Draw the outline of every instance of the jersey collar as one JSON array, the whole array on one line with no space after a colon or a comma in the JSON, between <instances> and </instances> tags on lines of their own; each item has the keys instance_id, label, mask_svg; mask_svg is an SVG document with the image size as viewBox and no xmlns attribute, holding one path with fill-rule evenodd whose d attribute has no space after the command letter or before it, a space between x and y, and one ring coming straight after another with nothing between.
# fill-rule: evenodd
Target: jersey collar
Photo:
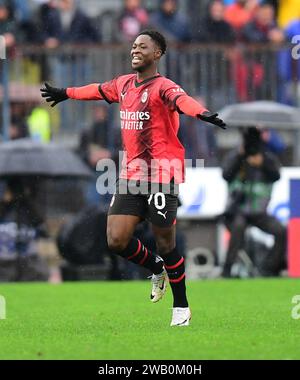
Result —
<instances>
[{"instance_id":1,"label":"jersey collar","mask_svg":"<svg viewBox=\"0 0 300 380\"><path fill-rule=\"evenodd\" d=\"M162 75L158 74L152 77L150 77L146 79L141 82L138 82L135 78L135 87L137 88L144 84L149 82L150 81L159 77L162 77L160 76Z\"/></svg>"}]
</instances>

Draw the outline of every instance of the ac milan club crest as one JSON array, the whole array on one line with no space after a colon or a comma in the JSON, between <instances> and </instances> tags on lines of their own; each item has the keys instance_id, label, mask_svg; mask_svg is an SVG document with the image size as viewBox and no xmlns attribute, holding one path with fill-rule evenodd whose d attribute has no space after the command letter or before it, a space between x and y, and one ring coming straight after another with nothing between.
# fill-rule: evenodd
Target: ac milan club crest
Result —
<instances>
[{"instance_id":1,"label":"ac milan club crest","mask_svg":"<svg viewBox=\"0 0 300 380\"><path fill-rule=\"evenodd\" d=\"M143 92L145 93L143 93L141 98L141 102L144 103L147 101L148 97L148 91L147 90Z\"/></svg>"}]
</instances>

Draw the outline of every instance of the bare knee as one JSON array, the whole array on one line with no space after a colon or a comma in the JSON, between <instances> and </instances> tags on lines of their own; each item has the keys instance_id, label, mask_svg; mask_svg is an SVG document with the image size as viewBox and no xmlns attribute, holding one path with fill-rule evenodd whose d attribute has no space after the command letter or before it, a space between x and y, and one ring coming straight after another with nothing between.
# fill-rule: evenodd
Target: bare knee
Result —
<instances>
[{"instance_id":1,"label":"bare knee","mask_svg":"<svg viewBox=\"0 0 300 380\"><path fill-rule=\"evenodd\" d=\"M121 234L112 230L108 230L107 233L107 241L109 249L115 252L121 252L125 250L129 242L127 238Z\"/></svg>"},{"instance_id":2,"label":"bare knee","mask_svg":"<svg viewBox=\"0 0 300 380\"><path fill-rule=\"evenodd\" d=\"M109 249L117 253L124 251L128 245L131 239L136 226L139 221L139 217L128 215L114 215L108 217L107 228L107 241Z\"/></svg>"}]
</instances>

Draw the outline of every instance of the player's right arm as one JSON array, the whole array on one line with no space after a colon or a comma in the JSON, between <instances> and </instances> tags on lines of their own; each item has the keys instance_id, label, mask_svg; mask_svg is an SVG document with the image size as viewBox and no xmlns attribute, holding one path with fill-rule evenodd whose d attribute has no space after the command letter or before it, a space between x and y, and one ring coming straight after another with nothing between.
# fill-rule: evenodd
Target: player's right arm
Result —
<instances>
[{"instance_id":1,"label":"player's right arm","mask_svg":"<svg viewBox=\"0 0 300 380\"><path fill-rule=\"evenodd\" d=\"M51 107L53 107L59 103L63 101L68 99L83 100L104 100L110 103L119 102L117 87L116 82L116 78L111 81L101 84L95 83L80 87L58 88L53 87L46 83L45 82L45 87L41 89L42 97L46 99L47 102L52 102Z\"/></svg>"}]
</instances>

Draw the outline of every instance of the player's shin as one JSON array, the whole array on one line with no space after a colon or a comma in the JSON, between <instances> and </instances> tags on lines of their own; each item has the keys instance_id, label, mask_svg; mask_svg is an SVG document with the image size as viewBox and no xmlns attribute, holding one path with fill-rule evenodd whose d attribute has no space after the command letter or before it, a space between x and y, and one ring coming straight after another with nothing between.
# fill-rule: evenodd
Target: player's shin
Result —
<instances>
[{"instance_id":1,"label":"player's shin","mask_svg":"<svg viewBox=\"0 0 300 380\"><path fill-rule=\"evenodd\" d=\"M132 238L129 243L125 250L118 252L113 252L120 256L134 263L142 266L148 269L155 274L160 274L163 270L163 263L162 259L155 255L144 246L139 239Z\"/></svg>"},{"instance_id":2,"label":"player's shin","mask_svg":"<svg viewBox=\"0 0 300 380\"><path fill-rule=\"evenodd\" d=\"M184 259L177 251L176 246L172 251L167 254L163 256L163 258L165 265L164 265L169 277L169 281L172 291L174 300L173 307L185 308L188 307L188 303L186 294L185 275L185 270Z\"/></svg>"}]
</instances>

